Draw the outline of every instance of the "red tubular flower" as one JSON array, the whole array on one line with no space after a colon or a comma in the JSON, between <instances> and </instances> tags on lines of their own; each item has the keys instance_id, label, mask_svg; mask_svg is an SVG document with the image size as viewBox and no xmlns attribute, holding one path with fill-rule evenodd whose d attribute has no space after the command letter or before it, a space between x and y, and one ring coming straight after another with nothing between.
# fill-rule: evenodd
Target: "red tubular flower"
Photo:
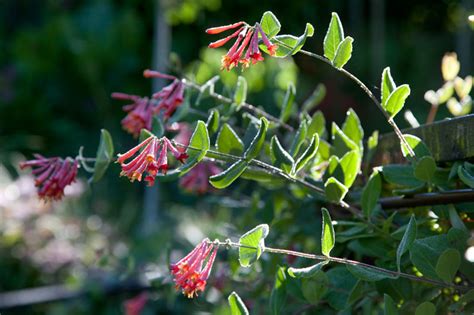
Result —
<instances>
[{"instance_id":1,"label":"red tubular flower","mask_svg":"<svg viewBox=\"0 0 474 315\"><path fill-rule=\"evenodd\" d=\"M224 31L240 27L239 29L232 34L226 37L209 44L209 48L217 48L222 46L233 38L237 38L227 54L222 57L222 69L227 69L228 71L234 67L237 67L240 62L243 68L249 67L250 63L254 64L264 60L259 48L259 33L271 56L275 55L277 47L276 45L271 43L266 35L263 31L259 23L256 23L254 27L249 26L243 22L239 22L226 26L211 28L205 31L209 34L217 34ZM248 47L247 52L243 56L243 52Z\"/></svg>"},{"instance_id":2,"label":"red tubular flower","mask_svg":"<svg viewBox=\"0 0 474 315\"><path fill-rule=\"evenodd\" d=\"M219 174L222 170L212 162L201 162L193 168L184 176L180 179L179 184L184 190L190 192L190 193L203 194L214 189L209 183L208 178L213 175Z\"/></svg>"},{"instance_id":3,"label":"red tubular flower","mask_svg":"<svg viewBox=\"0 0 474 315\"><path fill-rule=\"evenodd\" d=\"M77 175L78 161L74 159L70 158L63 159L59 157L46 158L38 154L34 154L35 159L20 163L20 168L23 169L27 167L33 168L32 172L35 177L35 186L39 187L38 190L38 196L44 200L60 200L64 195L64 188L75 181Z\"/></svg>"},{"instance_id":4,"label":"red tubular flower","mask_svg":"<svg viewBox=\"0 0 474 315\"><path fill-rule=\"evenodd\" d=\"M159 139L153 136L146 139L136 146L125 153L118 155L117 163L120 163L122 170L120 174L122 176L127 176L132 182L136 180L141 181L143 173L147 173L145 179L148 183L149 186L153 186L156 176L160 171L166 175L168 168L167 154L169 149L175 157L175 158L182 162L188 157L186 153L178 151L170 141L165 137ZM133 159L127 163L126 161L130 159ZM140 148L142 150L139 154Z\"/></svg>"},{"instance_id":5,"label":"red tubular flower","mask_svg":"<svg viewBox=\"0 0 474 315\"><path fill-rule=\"evenodd\" d=\"M156 112L164 111L164 119L170 118L177 108L182 104L184 97L184 92L185 86L183 82L177 78L173 76L161 73L157 71L145 70L143 75L147 78L159 78L172 79L173 82L158 92L154 93L152 97L157 100L158 100L158 104L156 108Z\"/></svg>"},{"instance_id":6,"label":"red tubular flower","mask_svg":"<svg viewBox=\"0 0 474 315\"><path fill-rule=\"evenodd\" d=\"M170 269L176 285L176 289L181 289L184 295L190 298L198 295L198 292L203 292L204 290L214 262L218 250L218 246L209 242L209 239L204 239L200 244L193 249L190 253L175 264L170 264Z\"/></svg>"},{"instance_id":7,"label":"red tubular flower","mask_svg":"<svg viewBox=\"0 0 474 315\"><path fill-rule=\"evenodd\" d=\"M256 26L255 26L260 34L261 37L264 44L268 50L270 55L273 56L274 56L278 47L277 45L271 43L265 33L261 27L259 23L256 23Z\"/></svg>"},{"instance_id":8,"label":"red tubular flower","mask_svg":"<svg viewBox=\"0 0 474 315\"><path fill-rule=\"evenodd\" d=\"M223 26L215 27L207 29L206 32L208 34L218 34L225 31L232 29L234 29L246 23L242 21L239 22Z\"/></svg>"},{"instance_id":9,"label":"red tubular flower","mask_svg":"<svg viewBox=\"0 0 474 315\"><path fill-rule=\"evenodd\" d=\"M148 295L147 291L142 293L132 298L127 300L124 302L125 314L128 315L139 315L146 304L146 303L148 299Z\"/></svg>"},{"instance_id":10,"label":"red tubular flower","mask_svg":"<svg viewBox=\"0 0 474 315\"><path fill-rule=\"evenodd\" d=\"M123 129L130 133L136 138L140 135L141 129L151 130L152 126L152 119L156 109L152 103L148 98L144 98L134 95L130 95L122 93L112 93L112 98L120 100L130 100L134 103L127 105L123 106L123 110L128 113L126 116L121 122Z\"/></svg>"}]
</instances>

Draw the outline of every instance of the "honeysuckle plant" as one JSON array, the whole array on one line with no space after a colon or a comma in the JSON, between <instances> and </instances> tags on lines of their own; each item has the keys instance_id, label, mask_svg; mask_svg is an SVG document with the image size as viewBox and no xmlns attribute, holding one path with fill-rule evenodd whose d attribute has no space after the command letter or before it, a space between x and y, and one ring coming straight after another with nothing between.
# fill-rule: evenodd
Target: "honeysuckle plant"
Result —
<instances>
[{"instance_id":1,"label":"honeysuckle plant","mask_svg":"<svg viewBox=\"0 0 474 315\"><path fill-rule=\"evenodd\" d=\"M122 175L132 182L144 180L150 185L178 178L183 189L192 193L225 195L240 194L242 200L250 197L250 201L233 220L235 230L251 229L232 241L234 235L220 235L223 240L206 238L181 260L170 264L170 274L162 283L172 283L188 298L202 298L210 285L223 290L228 299L231 314L260 314L269 311L273 314L306 313L350 313L421 314L471 313L474 303L474 266L465 254L472 241L472 203L415 206L396 211L383 207L385 198L474 188L474 165L468 162L439 165L421 138L401 132L395 121L411 92L407 84L397 83L388 66L381 72L380 95L376 95L355 75L346 69L353 53L354 39L345 35L341 20L336 13L332 13L322 46L322 54L303 50L304 44L316 31L308 22L302 35L280 34L281 24L273 13L265 12L258 23L239 22L207 29L209 35L231 33L208 44L211 49L233 43L221 61L223 70L239 71L270 58L288 58L292 55L303 54L328 65L357 84L393 129L400 141L400 151L405 160L404 164L373 165L372 159L378 143L378 131L367 137L355 110L349 109L341 126L333 122L327 130L324 114L316 108L321 98L314 94L299 107L295 87L289 84L278 117L251 103L252 96L247 94L247 81L240 75L233 92L218 92L218 75L201 86L187 78L145 69L144 77L170 81L167 86L148 97L114 92L112 98L133 102L124 107L123 129L137 139L138 145L115 157L112 136L103 129L96 158L84 158L81 150L76 158L38 158L21 165L34 167L40 196L59 200L65 187L75 178L78 165L92 174L90 182L98 181L113 161L120 165ZM232 287L213 284L212 266L218 261L228 266ZM238 250L239 269L231 260L235 258L232 249ZM219 248L230 250L225 263Z\"/></svg>"}]
</instances>

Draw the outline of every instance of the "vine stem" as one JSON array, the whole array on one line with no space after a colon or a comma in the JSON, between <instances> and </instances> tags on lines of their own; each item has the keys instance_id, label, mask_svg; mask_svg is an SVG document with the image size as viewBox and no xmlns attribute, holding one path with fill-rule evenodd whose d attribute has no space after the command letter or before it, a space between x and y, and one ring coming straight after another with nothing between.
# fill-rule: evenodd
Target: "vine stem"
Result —
<instances>
[{"instance_id":1,"label":"vine stem","mask_svg":"<svg viewBox=\"0 0 474 315\"><path fill-rule=\"evenodd\" d=\"M287 255L309 259L313 260L334 262L341 264L363 267L369 269L395 277L401 277L416 281L447 288L453 288L462 291L467 291L474 288L467 286L455 285L428 278L391 270L349 259L322 255L312 254L291 250L267 247L265 245L264 251L269 253ZM224 242L218 240L212 241L208 243L226 247L245 248L258 250L258 248L238 243L232 242L229 238Z\"/></svg>"},{"instance_id":2,"label":"vine stem","mask_svg":"<svg viewBox=\"0 0 474 315\"><path fill-rule=\"evenodd\" d=\"M350 72L342 68L337 68L332 64L330 60L318 54L308 51L302 49L297 52L319 60L329 65L333 68L347 76L357 84L369 97L383 114L399 139L407 149L408 152L411 157L416 158L413 150L408 143L404 137L401 131L390 115L385 111L380 103L369 88L359 79L354 75ZM277 43L286 47L291 48L283 42L276 40Z\"/></svg>"},{"instance_id":3,"label":"vine stem","mask_svg":"<svg viewBox=\"0 0 474 315\"><path fill-rule=\"evenodd\" d=\"M295 129L278 118L268 113L249 103L244 102L238 105L247 111L257 115L263 116L267 119L276 123L288 131L293 132ZM229 98L217 93L210 89L209 95L215 99L225 103L230 104L234 103L232 99ZM184 78L183 77L182 81L185 85L201 92L205 86L202 86Z\"/></svg>"},{"instance_id":4,"label":"vine stem","mask_svg":"<svg viewBox=\"0 0 474 315\"><path fill-rule=\"evenodd\" d=\"M297 183L315 192L325 198L325 191L321 188L314 185L302 179L291 176L280 169L264 162L256 159L251 159L248 163L259 167L267 171L271 174L273 174L283 178L293 183ZM357 208L343 201L338 202L331 202L342 207L350 212L357 217L365 221L370 224L370 221L366 220L365 219L361 211ZM244 160L244 157L236 156L231 154L223 153L211 150L206 150L210 155L214 157L219 157L226 161L230 160L237 161ZM188 145L184 145L176 142L172 140L173 144L180 147L186 148L197 151L202 151L201 149L193 147ZM376 226L371 224L373 227L377 228Z\"/></svg>"}]
</instances>

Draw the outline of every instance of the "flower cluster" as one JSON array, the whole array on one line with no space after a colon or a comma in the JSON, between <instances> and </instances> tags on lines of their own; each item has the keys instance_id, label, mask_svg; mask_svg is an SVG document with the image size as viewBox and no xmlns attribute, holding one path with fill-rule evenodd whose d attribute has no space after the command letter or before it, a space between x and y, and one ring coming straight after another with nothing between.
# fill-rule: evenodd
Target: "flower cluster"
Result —
<instances>
[{"instance_id":1,"label":"flower cluster","mask_svg":"<svg viewBox=\"0 0 474 315\"><path fill-rule=\"evenodd\" d=\"M183 82L177 78L173 76L161 73L157 71L145 70L144 75L145 78L160 78L169 79L173 80L173 82L159 91L153 94L152 98L158 101L157 110L158 112L163 111L164 118L167 119L174 113L178 106L183 103L185 86Z\"/></svg>"},{"instance_id":2,"label":"flower cluster","mask_svg":"<svg viewBox=\"0 0 474 315\"><path fill-rule=\"evenodd\" d=\"M39 187L38 190L38 196L44 200L60 200L64 195L64 188L76 180L78 165L78 161L74 159L70 158L63 159L59 157L46 158L38 154L34 154L35 159L20 163L20 168L23 169L27 167L33 168L32 172L35 177L35 186Z\"/></svg>"},{"instance_id":3,"label":"flower cluster","mask_svg":"<svg viewBox=\"0 0 474 315\"><path fill-rule=\"evenodd\" d=\"M212 176L222 172L222 170L212 162L201 162L193 168L184 176L180 179L179 183L182 188L187 192L199 194L203 194L213 189L212 186L210 186L208 178Z\"/></svg>"},{"instance_id":4,"label":"flower cluster","mask_svg":"<svg viewBox=\"0 0 474 315\"><path fill-rule=\"evenodd\" d=\"M170 268L177 289L181 289L184 295L190 298L198 295L198 292L203 292L205 288L207 280L209 276L218 250L218 246L212 243L206 238L187 255L175 264L171 264Z\"/></svg>"},{"instance_id":5,"label":"flower cluster","mask_svg":"<svg viewBox=\"0 0 474 315\"><path fill-rule=\"evenodd\" d=\"M159 138L152 136L146 139L133 148L123 154L118 155L117 163L120 163L122 170L120 174L122 176L127 176L132 182L135 180L141 181L143 173L148 173L144 180L148 182L149 187L154 185L155 178L160 171L166 175L168 168L168 158L167 160L168 151L170 151L176 159L183 163L188 156L185 152L180 151L172 144L168 138L165 137ZM134 157L130 162L125 162L133 157ZM139 154L138 152L143 148L143 149Z\"/></svg>"},{"instance_id":6,"label":"flower cluster","mask_svg":"<svg viewBox=\"0 0 474 315\"><path fill-rule=\"evenodd\" d=\"M182 103L184 98L184 91L185 87L183 82L177 78L173 76L149 70L145 70L143 75L147 78L161 78L174 80L173 82L159 91L153 94L152 99L123 93L112 93L112 98L119 100L133 101L133 103L124 106L123 109L128 114L121 122L123 129L130 133L136 138L139 136L142 129L151 130L153 118L155 114L163 113L164 119L168 119Z\"/></svg>"},{"instance_id":7,"label":"flower cluster","mask_svg":"<svg viewBox=\"0 0 474 315\"><path fill-rule=\"evenodd\" d=\"M125 100L134 102L128 105L123 106L123 110L128 113L126 116L121 122L123 129L130 133L136 138L140 135L141 130L144 129L151 130L152 126L152 120L153 116L156 112L156 107L148 98L139 96L122 93L112 93L112 98L119 100Z\"/></svg>"},{"instance_id":8,"label":"flower cluster","mask_svg":"<svg viewBox=\"0 0 474 315\"><path fill-rule=\"evenodd\" d=\"M222 69L230 70L235 67L238 67L239 63L241 63L243 68L249 67L250 63L254 64L264 59L259 48L259 36L271 56L275 56L277 45L271 43L264 31L259 23L257 23L252 27L243 22L239 22L230 25L215 27L207 29L205 33L212 34L218 34L231 29L237 29L235 32L228 36L219 40L209 44L209 48L217 48L222 46L235 37L236 39L234 43L226 54L222 58Z\"/></svg>"}]
</instances>

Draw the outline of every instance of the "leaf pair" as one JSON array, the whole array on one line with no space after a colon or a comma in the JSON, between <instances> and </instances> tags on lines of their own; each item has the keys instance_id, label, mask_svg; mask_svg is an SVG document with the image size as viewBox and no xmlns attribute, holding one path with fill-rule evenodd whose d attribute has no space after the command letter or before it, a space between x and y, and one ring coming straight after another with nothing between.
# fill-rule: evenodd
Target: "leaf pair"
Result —
<instances>
[{"instance_id":1,"label":"leaf pair","mask_svg":"<svg viewBox=\"0 0 474 315\"><path fill-rule=\"evenodd\" d=\"M381 88L381 105L385 111L389 114L390 118L393 118L403 107L411 91L409 86L406 84L397 87L391 75L389 66L382 71Z\"/></svg>"},{"instance_id":2,"label":"leaf pair","mask_svg":"<svg viewBox=\"0 0 474 315\"><path fill-rule=\"evenodd\" d=\"M350 60L352 52L352 48L353 38L349 36L344 37L344 32L342 24L337 13L333 12L331 20L326 34L323 42L324 48L324 56L329 59L336 68L340 69Z\"/></svg>"}]
</instances>

